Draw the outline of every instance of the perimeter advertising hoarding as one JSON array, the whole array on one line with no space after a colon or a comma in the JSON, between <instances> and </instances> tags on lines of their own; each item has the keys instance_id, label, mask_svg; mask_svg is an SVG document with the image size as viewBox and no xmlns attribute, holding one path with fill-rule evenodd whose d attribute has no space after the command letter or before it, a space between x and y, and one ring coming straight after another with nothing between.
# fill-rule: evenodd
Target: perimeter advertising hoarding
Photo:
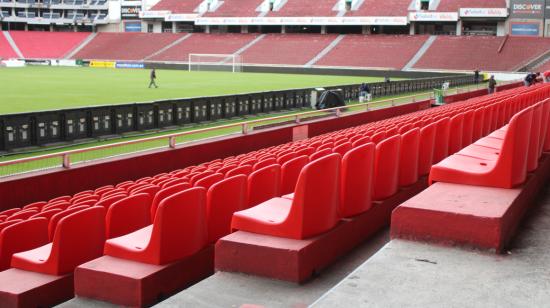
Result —
<instances>
[{"instance_id":1,"label":"perimeter advertising hoarding","mask_svg":"<svg viewBox=\"0 0 550 308\"><path fill-rule=\"evenodd\" d=\"M540 25L539 23L517 22L512 22L511 25L511 35L524 36L540 36Z\"/></svg>"},{"instance_id":2,"label":"perimeter advertising hoarding","mask_svg":"<svg viewBox=\"0 0 550 308\"><path fill-rule=\"evenodd\" d=\"M121 9L121 19L132 19L134 20L139 18L139 14L141 11L141 7L139 6L122 6Z\"/></svg>"},{"instance_id":3,"label":"perimeter advertising hoarding","mask_svg":"<svg viewBox=\"0 0 550 308\"><path fill-rule=\"evenodd\" d=\"M510 9L510 17L516 19L540 19L544 18L546 0L511 0Z\"/></svg>"}]
</instances>

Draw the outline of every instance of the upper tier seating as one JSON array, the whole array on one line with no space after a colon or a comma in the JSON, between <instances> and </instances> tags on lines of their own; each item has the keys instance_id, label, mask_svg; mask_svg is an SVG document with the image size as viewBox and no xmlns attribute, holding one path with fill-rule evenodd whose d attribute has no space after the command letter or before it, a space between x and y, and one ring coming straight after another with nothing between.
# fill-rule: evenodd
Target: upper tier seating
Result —
<instances>
[{"instance_id":1,"label":"upper tier seating","mask_svg":"<svg viewBox=\"0 0 550 308\"><path fill-rule=\"evenodd\" d=\"M287 0L284 4L278 11L274 11L270 12L265 16L270 17L290 17L319 16L336 16L339 12L333 10L337 2L336 0L311 0L307 1L303 0Z\"/></svg>"},{"instance_id":2,"label":"upper tier seating","mask_svg":"<svg viewBox=\"0 0 550 308\"><path fill-rule=\"evenodd\" d=\"M149 10L155 11L159 11L166 10L171 11L172 14L192 14L196 13L195 10L204 0L161 0Z\"/></svg>"},{"instance_id":3,"label":"upper tier seating","mask_svg":"<svg viewBox=\"0 0 550 308\"><path fill-rule=\"evenodd\" d=\"M458 12L460 8L507 8L506 1L504 0L441 0L439 4L436 9L436 11L443 12Z\"/></svg>"},{"instance_id":4,"label":"upper tier seating","mask_svg":"<svg viewBox=\"0 0 550 308\"><path fill-rule=\"evenodd\" d=\"M335 35L305 34L268 34L261 40L246 50L242 55L244 63L259 64L277 64L300 65L304 65L330 44L336 37Z\"/></svg>"},{"instance_id":5,"label":"upper tier seating","mask_svg":"<svg viewBox=\"0 0 550 308\"><path fill-rule=\"evenodd\" d=\"M195 33L183 41L175 45L161 53L151 58L151 60L160 61L188 61L189 57L188 56L192 53L215 54L230 54L234 53L256 38L258 34L201 34Z\"/></svg>"},{"instance_id":6,"label":"upper tier seating","mask_svg":"<svg viewBox=\"0 0 550 308\"><path fill-rule=\"evenodd\" d=\"M0 58L5 59L14 58L18 57L16 53L12 48L2 32L0 32Z\"/></svg>"},{"instance_id":7,"label":"upper tier seating","mask_svg":"<svg viewBox=\"0 0 550 308\"><path fill-rule=\"evenodd\" d=\"M357 10L348 11L345 16L408 16L408 8L411 2L410 0L387 0L383 1L375 0L364 0Z\"/></svg>"},{"instance_id":8,"label":"upper tier seating","mask_svg":"<svg viewBox=\"0 0 550 308\"><path fill-rule=\"evenodd\" d=\"M17 46L25 58L34 58L49 59L62 58L72 50L81 44L91 33L85 32L50 32L28 31L10 31L10 34Z\"/></svg>"},{"instance_id":9,"label":"upper tier seating","mask_svg":"<svg viewBox=\"0 0 550 308\"><path fill-rule=\"evenodd\" d=\"M506 37L490 37L472 36L468 37L448 36L438 36L431 46L413 68L432 69L469 70L476 69L498 71L512 71L517 69L531 60L541 55L550 49L550 39L540 38L518 37L509 37L505 43L500 53L498 51Z\"/></svg>"},{"instance_id":10,"label":"upper tier seating","mask_svg":"<svg viewBox=\"0 0 550 308\"><path fill-rule=\"evenodd\" d=\"M176 34L164 33L160 34L146 33L100 33L81 50L72 58L79 59L117 60L141 60L166 46L182 36L181 34Z\"/></svg>"},{"instance_id":11,"label":"upper tier seating","mask_svg":"<svg viewBox=\"0 0 550 308\"><path fill-rule=\"evenodd\" d=\"M405 36L401 35L395 36L374 36L352 35L347 35L332 50L315 64L321 66L370 67L400 69L404 67L407 63L417 52L424 43L428 37L426 36Z\"/></svg>"},{"instance_id":12,"label":"upper tier seating","mask_svg":"<svg viewBox=\"0 0 550 308\"><path fill-rule=\"evenodd\" d=\"M203 16L208 17L254 17L259 15L261 13L256 9L262 4L263 0L224 0L220 6L214 11L205 13Z\"/></svg>"}]
</instances>

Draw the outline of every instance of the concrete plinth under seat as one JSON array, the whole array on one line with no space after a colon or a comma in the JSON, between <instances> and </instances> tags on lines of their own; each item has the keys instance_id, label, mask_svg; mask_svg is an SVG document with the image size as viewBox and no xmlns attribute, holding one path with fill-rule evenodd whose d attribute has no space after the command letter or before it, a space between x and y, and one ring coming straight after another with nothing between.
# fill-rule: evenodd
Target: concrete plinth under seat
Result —
<instances>
[{"instance_id":1,"label":"concrete plinth under seat","mask_svg":"<svg viewBox=\"0 0 550 308\"><path fill-rule=\"evenodd\" d=\"M74 296L73 287L73 275L69 274L61 276L48 275L39 273L21 270L13 268L0 272L0 307L6 308L19 307L51 307L70 299Z\"/></svg>"},{"instance_id":2,"label":"concrete plinth under seat","mask_svg":"<svg viewBox=\"0 0 550 308\"><path fill-rule=\"evenodd\" d=\"M136 262L108 256L104 256L79 266L75 271L75 294L79 297L84 297L108 302L119 305L137 307L149 306L213 274L214 270L214 247L211 245L188 258L165 265L155 265Z\"/></svg>"},{"instance_id":3,"label":"concrete plinth under seat","mask_svg":"<svg viewBox=\"0 0 550 308\"><path fill-rule=\"evenodd\" d=\"M218 241L215 248L215 264L216 270L230 272L237 272L261 276L298 283L303 283L334 262L338 258L345 254L378 231L389 224L392 210L399 204L423 190L426 186L426 179L422 178L415 184L402 190L387 200L375 202L370 210L353 218L344 219L333 229L323 234L309 239L301 240L290 239L239 231L226 236Z\"/></svg>"},{"instance_id":4,"label":"concrete plinth under seat","mask_svg":"<svg viewBox=\"0 0 550 308\"><path fill-rule=\"evenodd\" d=\"M550 177L550 155L545 154L541 160L538 169L533 173L529 175L527 181L522 186L512 189L505 189L444 183L435 183L426 190L397 207L392 215L391 228L391 237L450 245L463 245L502 252L513 236L524 215L531 207L535 203L535 199Z\"/></svg>"}]
</instances>

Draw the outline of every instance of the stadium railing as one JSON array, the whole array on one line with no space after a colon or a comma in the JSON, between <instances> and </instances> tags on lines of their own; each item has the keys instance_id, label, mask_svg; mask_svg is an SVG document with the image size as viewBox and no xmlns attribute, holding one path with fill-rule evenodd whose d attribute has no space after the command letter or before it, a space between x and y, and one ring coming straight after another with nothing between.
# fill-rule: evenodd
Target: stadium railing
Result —
<instances>
[{"instance_id":1,"label":"stadium railing","mask_svg":"<svg viewBox=\"0 0 550 308\"><path fill-rule=\"evenodd\" d=\"M413 103L417 101L429 99L433 101L433 92L425 92L409 96L393 98L372 102L354 104L340 107L297 113L235 123L152 137L122 142L66 151L0 162L0 177L7 177L35 171L40 171L55 168L68 168L72 165L125 155L158 149L167 148L175 149L180 145L191 141L235 134L247 134L254 128L263 125L283 124L299 124L313 118L317 118L320 116L339 117L355 113ZM477 91L486 87L483 83L460 88L454 88L447 91L445 95L451 95ZM196 135L209 136L202 138L195 138ZM501 83L502 87L514 82Z\"/></svg>"}]
</instances>

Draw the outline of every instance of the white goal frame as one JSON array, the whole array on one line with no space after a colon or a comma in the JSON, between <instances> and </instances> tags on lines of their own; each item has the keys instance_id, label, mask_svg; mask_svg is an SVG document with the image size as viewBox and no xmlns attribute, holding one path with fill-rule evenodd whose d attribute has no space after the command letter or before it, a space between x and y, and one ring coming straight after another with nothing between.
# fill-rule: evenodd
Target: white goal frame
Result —
<instances>
[{"instance_id":1,"label":"white goal frame","mask_svg":"<svg viewBox=\"0 0 550 308\"><path fill-rule=\"evenodd\" d=\"M236 72L242 72L242 68L243 64L242 60L242 56L235 54L189 54L188 59L188 72L195 71L209 70L208 67L231 67L230 71L235 73Z\"/></svg>"}]
</instances>

